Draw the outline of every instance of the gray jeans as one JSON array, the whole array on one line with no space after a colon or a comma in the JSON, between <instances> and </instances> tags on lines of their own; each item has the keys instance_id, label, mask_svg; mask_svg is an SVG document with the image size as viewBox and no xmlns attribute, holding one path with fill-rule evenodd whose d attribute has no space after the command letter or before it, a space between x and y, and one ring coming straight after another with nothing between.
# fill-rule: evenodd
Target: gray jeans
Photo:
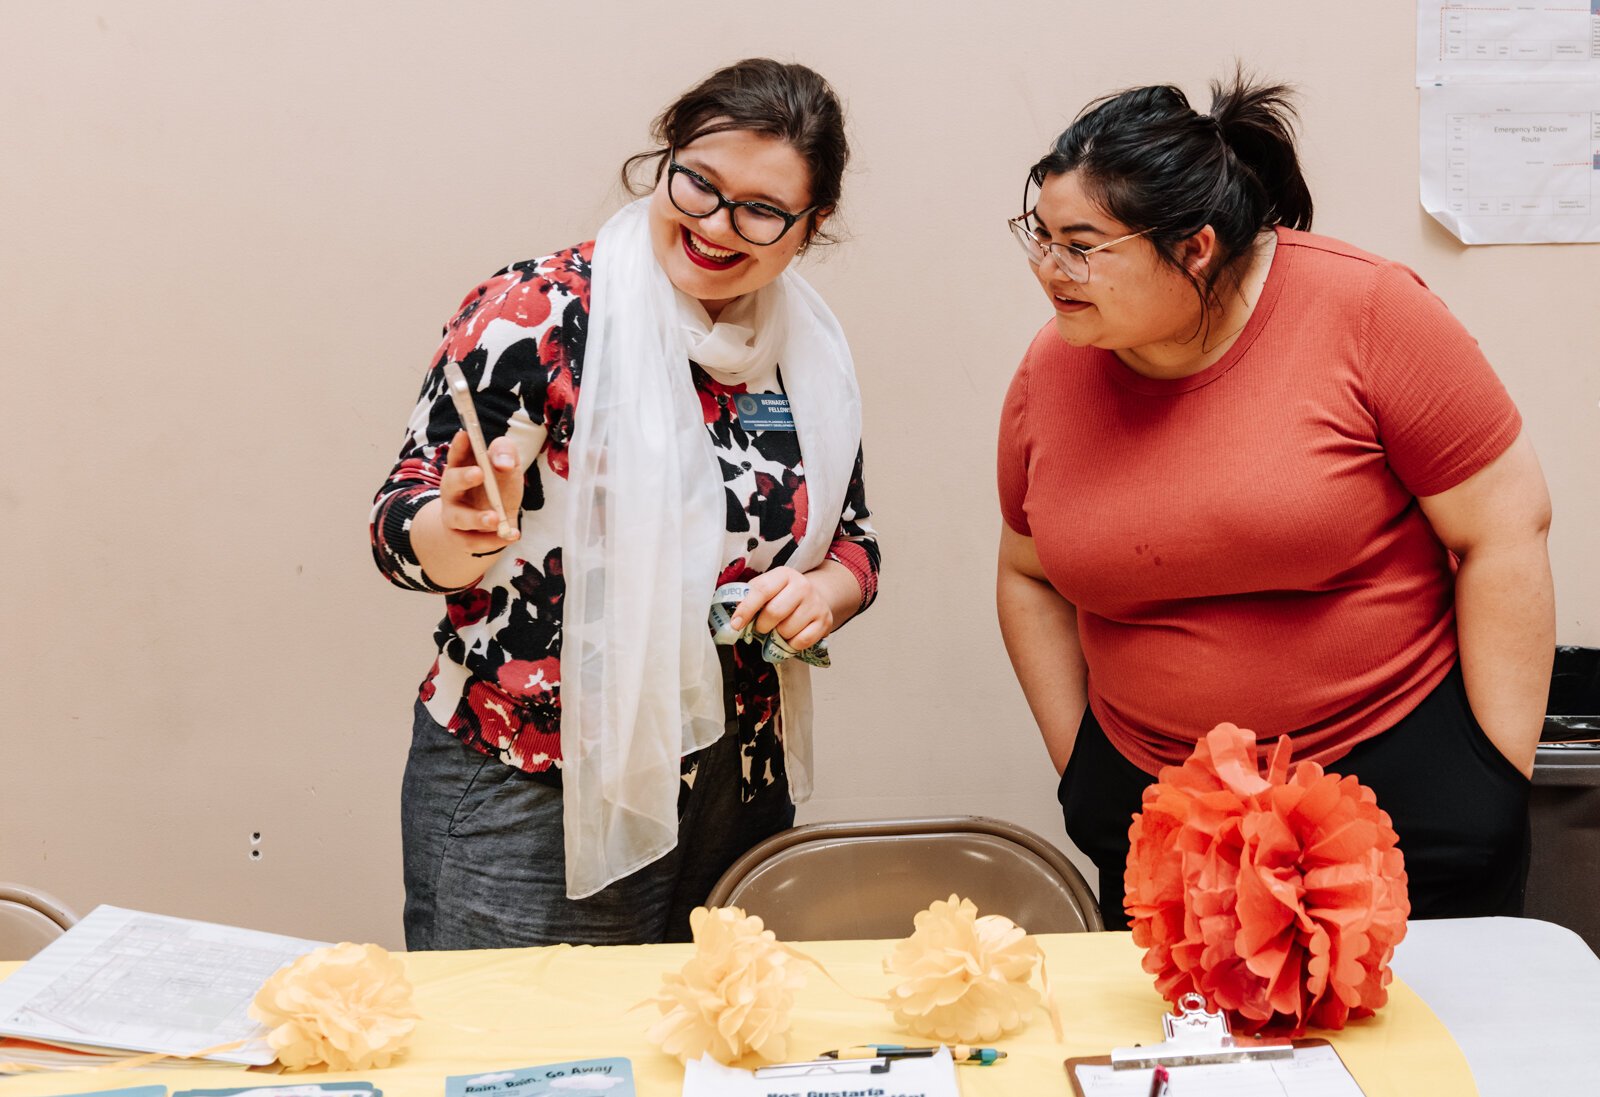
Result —
<instances>
[{"instance_id":1,"label":"gray jeans","mask_svg":"<svg viewBox=\"0 0 1600 1097\"><path fill-rule=\"evenodd\" d=\"M784 780L763 788L741 791L741 744L733 723L722 739L692 756L696 777L680 787L678 845L668 854L588 898L574 901L566 897L561 787L557 778L525 773L465 745L438 725L419 702L415 709L413 740L402 787L402 829L406 898L404 922L408 950L498 948L566 943L613 944L689 940L688 916L732 862L759 841L792 825L795 811Z\"/></svg>"}]
</instances>

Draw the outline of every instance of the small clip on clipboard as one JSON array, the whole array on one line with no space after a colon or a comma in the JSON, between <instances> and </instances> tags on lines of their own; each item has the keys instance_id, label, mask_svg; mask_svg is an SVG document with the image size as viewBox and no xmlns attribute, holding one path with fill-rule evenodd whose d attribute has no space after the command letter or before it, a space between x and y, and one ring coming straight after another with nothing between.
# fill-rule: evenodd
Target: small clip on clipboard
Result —
<instances>
[{"instance_id":1,"label":"small clip on clipboard","mask_svg":"<svg viewBox=\"0 0 1600 1097\"><path fill-rule=\"evenodd\" d=\"M706 1055L686 1063L683 1090L684 1097L790 1097L804 1092L811 1097L858 1097L869 1092L919 1094L928 1097L960 1097L955 1066L947 1049L942 1048L933 1055L910 1058L892 1058L886 1055L856 1059L819 1058L809 1061L768 1064L753 1071L719 1064Z\"/></svg>"},{"instance_id":2,"label":"small clip on clipboard","mask_svg":"<svg viewBox=\"0 0 1600 1097\"><path fill-rule=\"evenodd\" d=\"M761 1079L823 1075L864 1074L880 1074L889 1072L890 1064L886 1057L859 1059L842 1059L826 1058L803 1062L776 1064L758 1068L753 1071L754 1077Z\"/></svg>"},{"instance_id":3,"label":"small clip on clipboard","mask_svg":"<svg viewBox=\"0 0 1600 1097\"><path fill-rule=\"evenodd\" d=\"M1102 1085L1129 1072L1126 1092L1147 1093L1148 1076L1136 1076L1131 1072L1148 1071L1158 1066L1170 1068L1201 1067L1219 1064L1261 1064L1261 1069L1272 1070L1275 1064L1286 1064L1309 1054L1310 1058L1293 1065L1313 1067L1318 1077L1343 1077L1352 1089L1358 1091L1330 1043L1320 1039L1273 1041L1233 1036L1224 1013L1207 1009L1203 996L1192 993L1179 998L1176 1013L1165 1013L1162 1018L1164 1040L1157 1044L1116 1048L1107 1056L1067 1059L1065 1065L1073 1093L1081 1096L1085 1092L1080 1070L1101 1080ZM1113 1091L1124 1092L1120 1082Z\"/></svg>"},{"instance_id":4,"label":"small clip on clipboard","mask_svg":"<svg viewBox=\"0 0 1600 1097\"><path fill-rule=\"evenodd\" d=\"M1226 1016L1220 1011L1207 1011L1204 997L1190 992L1179 999L1177 1013L1166 1013L1161 1017L1165 1039L1161 1044L1113 1049L1110 1057L1113 1068L1118 1070L1264 1060L1293 1058L1293 1043L1260 1041L1233 1037Z\"/></svg>"}]
</instances>

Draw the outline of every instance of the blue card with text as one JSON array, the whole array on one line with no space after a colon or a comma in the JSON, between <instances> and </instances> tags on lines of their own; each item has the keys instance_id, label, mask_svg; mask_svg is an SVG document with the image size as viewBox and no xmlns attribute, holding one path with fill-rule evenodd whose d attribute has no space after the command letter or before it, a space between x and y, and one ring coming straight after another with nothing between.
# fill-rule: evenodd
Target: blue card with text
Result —
<instances>
[{"instance_id":1,"label":"blue card with text","mask_svg":"<svg viewBox=\"0 0 1600 1097\"><path fill-rule=\"evenodd\" d=\"M773 430L792 431L796 429L788 397L785 393L760 392L738 394L733 399L733 406L741 427L746 431L761 430Z\"/></svg>"},{"instance_id":2,"label":"blue card with text","mask_svg":"<svg viewBox=\"0 0 1600 1097\"><path fill-rule=\"evenodd\" d=\"M514 1094L520 1097L636 1097L630 1059L625 1058L602 1058L558 1063L541 1066L447 1077L444 1097L501 1097Z\"/></svg>"}]
</instances>

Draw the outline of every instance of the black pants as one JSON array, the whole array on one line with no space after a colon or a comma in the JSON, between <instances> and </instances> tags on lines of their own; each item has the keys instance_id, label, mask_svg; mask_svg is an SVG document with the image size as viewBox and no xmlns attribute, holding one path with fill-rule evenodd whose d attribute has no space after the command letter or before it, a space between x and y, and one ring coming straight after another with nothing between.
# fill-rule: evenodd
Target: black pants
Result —
<instances>
[{"instance_id":1,"label":"black pants","mask_svg":"<svg viewBox=\"0 0 1600 1097\"><path fill-rule=\"evenodd\" d=\"M1328 772L1355 776L1376 793L1378 805L1391 816L1405 860L1413 918L1431 918L1521 914L1530 856L1529 782L1491 743L1469 708L1459 665L1413 711L1392 728L1360 744L1326 768ZM1128 761L1110 743L1090 710L1086 712L1058 791L1068 835L1099 869L1101 909L1108 929L1127 928L1123 883L1132 815L1140 810L1142 790L1155 779Z\"/></svg>"}]
</instances>

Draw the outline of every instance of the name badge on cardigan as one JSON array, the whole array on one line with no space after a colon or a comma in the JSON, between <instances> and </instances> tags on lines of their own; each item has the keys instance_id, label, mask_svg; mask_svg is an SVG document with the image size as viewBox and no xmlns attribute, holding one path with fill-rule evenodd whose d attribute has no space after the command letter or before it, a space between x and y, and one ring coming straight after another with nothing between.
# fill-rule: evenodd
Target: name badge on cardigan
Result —
<instances>
[{"instance_id":1,"label":"name badge on cardigan","mask_svg":"<svg viewBox=\"0 0 1600 1097\"><path fill-rule=\"evenodd\" d=\"M795 431L796 427L790 407L788 396L782 393L745 393L733 397L734 408L741 427L746 431L765 430Z\"/></svg>"}]
</instances>

